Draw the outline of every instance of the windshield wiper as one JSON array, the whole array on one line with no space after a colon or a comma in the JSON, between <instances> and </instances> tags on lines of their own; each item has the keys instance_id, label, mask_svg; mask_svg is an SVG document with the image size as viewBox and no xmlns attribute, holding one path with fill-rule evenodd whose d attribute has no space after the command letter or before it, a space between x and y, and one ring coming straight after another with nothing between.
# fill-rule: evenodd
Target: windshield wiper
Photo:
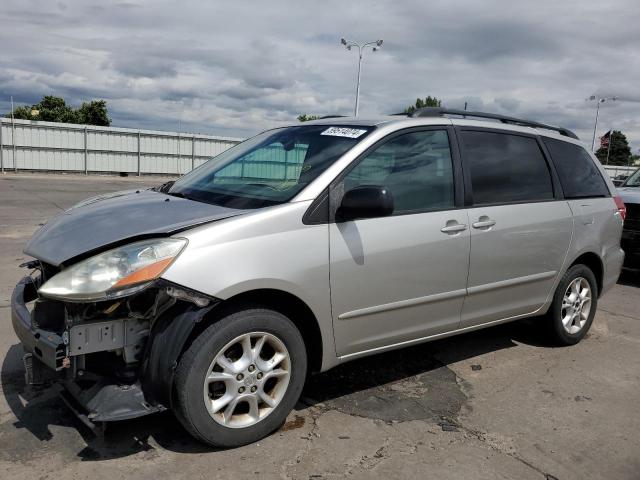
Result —
<instances>
[{"instance_id":1,"label":"windshield wiper","mask_svg":"<svg viewBox=\"0 0 640 480\"><path fill-rule=\"evenodd\" d=\"M175 197L189 199L186 195L180 192L163 192L167 195L173 196Z\"/></svg>"},{"instance_id":2,"label":"windshield wiper","mask_svg":"<svg viewBox=\"0 0 640 480\"><path fill-rule=\"evenodd\" d=\"M167 193L172 186L176 182L172 180L159 185L161 186L154 187L151 189L162 193Z\"/></svg>"}]
</instances>

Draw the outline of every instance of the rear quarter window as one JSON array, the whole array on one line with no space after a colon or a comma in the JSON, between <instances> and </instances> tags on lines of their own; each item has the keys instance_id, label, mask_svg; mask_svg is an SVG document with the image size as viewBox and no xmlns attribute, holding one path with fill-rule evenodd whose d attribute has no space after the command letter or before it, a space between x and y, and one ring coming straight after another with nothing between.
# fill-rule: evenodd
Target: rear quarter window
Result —
<instances>
[{"instance_id":1,"label":"rear quarter window","mask_svg":"<svg viewBox=\"0 0 640 480\"><path fill-rule=\"evenodd\" d=\"M609 197L610 192L598 168L591 157L583 147L559 140L543 137L543 141L549 151L557 172L566 198Z\"/></svg>"}]
</instances>

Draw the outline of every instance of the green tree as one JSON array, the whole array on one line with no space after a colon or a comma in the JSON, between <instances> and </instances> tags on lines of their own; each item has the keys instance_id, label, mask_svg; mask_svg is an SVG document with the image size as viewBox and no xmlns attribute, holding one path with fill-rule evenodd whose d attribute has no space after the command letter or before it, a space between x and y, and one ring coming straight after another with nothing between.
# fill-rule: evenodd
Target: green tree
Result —
<instances>
[{"instance_id":1,"label":"green tree","mask_svg":"<svg viewBox=\"0 0 640 480\"><path fill-rule=\"evenodd\" d=\"M297 117L297 119L298 121L303 122L315 120L322 118L318 115L312 115L302 114Z\"/></svg>"},{"instance_id":2,"label":"green tree","mask_svg":"<svg viewBox=\"0 0 640 480\"><path fill-rule=\"evenodd\" d=\"M105 100L94 100L90 102L83 102L81 107L77 111L79 123L84 124L102 126L108 126L111 124L111 120L108 116L107 106Z\"/></svg>"},{"instance_id":3,"label":"green tree","mask_svg":"<svg viewBox=\"0 0 640 480\"><path fill-rule=\"evenodd\" d=\"M607 154L609 150L608 165L630 165L631 159L631 151L626 136L621 131L613 130L613 133L608 132L611 144L610 148L601 146L596 152L596 155L602 164L607 163Z\"/></svg>"},{"instance_id":4,"label":"green tree","mask_svg":"<svg viewBox=\"0 0 640 480\"><path fill-rule=\"evenodd\" d=\"M20 106L13 109L13 117L17 119L21 119L65 123L97 125L102 126L108 126L112 123L108 116L106 101L100 100L88 102L84 102L80 108L76 109L67 104L63 98L54 96L43 96L41 101L31 106ZM11 111L4 116L11 117Z\"/></svg>"},{"instance_id":5,"label":"green tree","mask_svg":"<svg viewBox=\"0 0 640 480\"><path fill-rule=\"evenodd\" d=\"M24 106L19 106L15 108L14 107L13 114L14 118L19 119L27 119L29 120L34 118L31 113L32 109L32 107ZM5 115L5 117L11 117L11 113L10 112Z\"/></svg>"},{"instance_id":6,"label":"green tree","mask_svg":"<svg viewBox=\"0 0 640 480\"><path fill-rule=\"evenodd\" d=\"M38 113L35 115L31 115L28 119L52 122L69 123L78 123L77 119L77 115L73 108L67 104L63 98L52 96L44 96L40 102L32 106L31 110Z\"/></svg>"},{"instance_id":7,"label":"green tree","mask_svg":"<svg viewBox=\"0 0 640 480\"><path fill-rule=\"evenodd\" d=\"M441 100L435 97L427 96L425 99L417 98L415 104L408 107L404 110L404 113L409 114L413 113L418 109L426 107L441 107Z\"/></svg>"}]
</instances>

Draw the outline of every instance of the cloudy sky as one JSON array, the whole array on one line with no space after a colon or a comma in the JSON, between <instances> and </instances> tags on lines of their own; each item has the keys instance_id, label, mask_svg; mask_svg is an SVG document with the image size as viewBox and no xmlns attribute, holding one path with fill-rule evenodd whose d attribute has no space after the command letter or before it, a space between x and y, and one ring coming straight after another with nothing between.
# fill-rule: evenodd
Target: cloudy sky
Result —
<instances>
[{"instance_id":1,"label":"cloudy sky","mask_svg":"<svg viewBox=\"0 0 640 480\"><path fill-rule=\"evenodd\" d=\"M298 114L351 114L353 107L358 53L346 50L338 43L341 37L363 42L383 38L385 44L379 52L365 52L360 114L398 112L420 96L435 95L451 108L461 108L467 100L469 108L521 116L574 129L583 140L591 142L596 103L584 101L589 95L618 96L620 100L602 105L599 135L611 127L625 131L633 143L634 154L640 146L640 3L636 0L438 1L412 0L366 1L144 1L110 2L33 0L2 0L0 38L0 112L8 112L10 95L17 104L32 104L43 95L59 95L75 105L90 99L107 99L114 126L176 130L243 137L272 126L293 122Z\"/></svg>"}]
</instances>

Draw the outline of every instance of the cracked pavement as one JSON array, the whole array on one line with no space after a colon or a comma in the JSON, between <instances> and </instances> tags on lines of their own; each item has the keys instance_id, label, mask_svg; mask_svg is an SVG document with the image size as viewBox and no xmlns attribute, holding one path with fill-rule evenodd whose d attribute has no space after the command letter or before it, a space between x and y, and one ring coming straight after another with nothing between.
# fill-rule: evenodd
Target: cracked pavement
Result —
<instances>
[{"instance_id":1,"label":"cracked pavement","mask_svg":"<svg viewBox=\"0 0 640 480\"><path fill-rule=\"evenodd\" d=\"M3 478L77 479L160 478L182 479L217 478L404 478L535 479L640 478L640 276L623 275L619 284L602 299L589 337L573 348L551 348L535 319L506 325L354 361L310 379L298 405L280 431L258 443L234 450L214 451L192 440L169 412L109 426L102 440L83 427L51 391L26 389L22 376L21 351L10 324L9 297L14 284L22 274L17 265L26 259L21 250L28 237L48 217L82 199L98 193L161 183L165 179L58 175L7 174L0 177L0 355L2 365L0 400L0 470Z\"/></svg>"}]
</instances>

